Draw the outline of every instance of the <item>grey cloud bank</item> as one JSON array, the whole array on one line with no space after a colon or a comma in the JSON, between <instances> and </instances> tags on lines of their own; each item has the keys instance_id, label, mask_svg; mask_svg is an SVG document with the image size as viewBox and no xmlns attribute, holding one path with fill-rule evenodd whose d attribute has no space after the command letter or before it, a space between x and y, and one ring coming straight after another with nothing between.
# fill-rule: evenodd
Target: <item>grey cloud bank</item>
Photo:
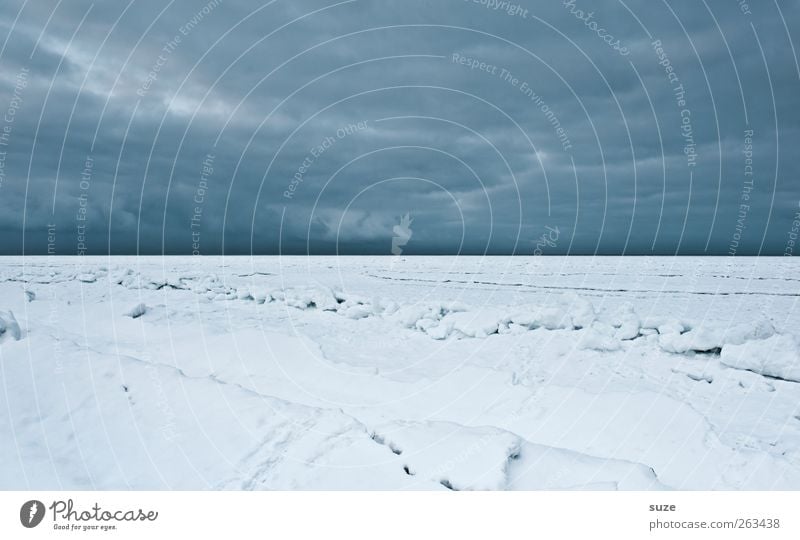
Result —
<instances>
[{"instance_id":1,"label":"grey cloud bank","mask_svg":"<svg viewBox=\"0 0 800 540\"><path fill-rule=\"evenodd\" d=\"M794 150L800 146L800 70L797 57L800 9L798 2L765 2L742 9L739 2L566 0L557 2L401 1L136 2L9 2L0 5L0 254L149 254L346 253L391 255L398 225L408 223L401 254L715 254L719 255L794 254L800 208L800 170Z\"/></svg>"}]
</instances>

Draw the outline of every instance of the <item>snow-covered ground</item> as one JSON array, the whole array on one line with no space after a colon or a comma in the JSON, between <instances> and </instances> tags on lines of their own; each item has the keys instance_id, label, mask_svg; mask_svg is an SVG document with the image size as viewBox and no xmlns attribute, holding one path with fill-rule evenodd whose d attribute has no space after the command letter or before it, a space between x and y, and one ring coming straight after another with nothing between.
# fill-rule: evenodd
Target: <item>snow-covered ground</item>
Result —
<instances>
[{"instance_id":1,"label":"snow-covered ground","mask_svg":"<svg viewBox=\"0 0 800 540\"><path fill-rule=\"evenodd\" d=\"M62 258L0 258L0 489L800 489L800 271L790 258L390 257L162 257Z\"/></svg>"}]
</instances>

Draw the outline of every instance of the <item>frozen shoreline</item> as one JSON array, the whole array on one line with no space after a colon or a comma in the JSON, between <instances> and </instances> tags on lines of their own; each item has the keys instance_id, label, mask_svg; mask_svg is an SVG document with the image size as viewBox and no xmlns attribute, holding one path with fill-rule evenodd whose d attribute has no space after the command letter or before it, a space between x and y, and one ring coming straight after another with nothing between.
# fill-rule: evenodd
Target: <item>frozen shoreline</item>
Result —
<instances>
[{"instance_id":1,"label":"frozen shoreline","mask_svg":"<svg viewBox=\"0 0 800 540\"><path fill-rule=\"evenodd\" d=\"M781 258L459 257L8 257L0 259L0 355L3 394L0 428L3 489L189 489L216 488L239 489L800 489L800 365L798 342L800 280L793 261Z\"/></svg>"}]
</instances>

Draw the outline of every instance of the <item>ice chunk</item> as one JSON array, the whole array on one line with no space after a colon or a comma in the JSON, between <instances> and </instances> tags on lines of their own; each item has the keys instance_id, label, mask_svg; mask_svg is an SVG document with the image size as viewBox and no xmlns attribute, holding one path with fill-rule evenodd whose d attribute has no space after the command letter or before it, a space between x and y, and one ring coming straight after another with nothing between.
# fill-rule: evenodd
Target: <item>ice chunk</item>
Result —
<instances>
[{"instance_id":1,"label":"ice chunk","mask_svg":"<svg viewBox=\"0 0 800 540\"><path fill-rule=\"evenodd\" d=\"M792 381L800 382L800 348L795 338L788 335L777 334L762 340L751 340L739 345L733 344L726 344L722 349L720 362L730 367L747 370L760 374Z\"/></svg>"},{"instance_id":2,"label":"ice chunk","mask_svg":"<svg viewBox=\"0 0 800 540\"><path fill-rule=\"evenodd\" d=\"M662 333L659 337L659 344L662 349L668 352L683 353L690 351L705 352L719 351L726 344L738 345L750 340L762 340L774 334L774 329L769 321L760 320L753 323L744 323L732 326L705 325L694 328L683 334L669 333Z\"/></svg>"},{"instance_id":3,"label":"ice chunk","mask_svg":"<svg viewBox=\"0 0 800 540\"><path fill-rule=\"evenodd\" d=\"M401 459L405 473L420 480L434 482L448 490L547 489L578 489L592 487L599 489L663 489L652 470L645 466L613 459L602 459L567 450L531 443L510 432L494 427L469 427L447 422L398 422L381 426L373 436L373 440L387 447Z\"/></svg>"},{"instance_id":4,"label":"ice chunk","mask_svg":"<svg viewBox=\"0 0 800 540\"><path fill-rule=\"evenodd\" d=\"M253 300L254 298L250 291L246 289L238 289L236 293L237 299L242 300Z\"/></svg>"},{"instance_id":5,"label":"ice chunk","mask_svg":"<svg viewBox=\"0 0 800 540\"><path fill-rule=\"evenodd\" d=\"M608 317L609 322L616 328L615 337L621 340L629 340L633 339L639 335L639 331L641 327L641 320L634 310L633 306L626 303L621 306Z\"/></svg>"},{"instance_id":6,"label":"ice chunk","mask_svg":"<svg viewBox=\"0 0 800 540\"><path fill-rule=\"evenodd\" d=\"M96 278L95 274L91 273L82 273L84 274L79 274L76 278L80 281L86 283L92 283L96 282Z\"/></svg>"},{"instance_id":7,"label":"ice chunk","mask_svg":"<svg viewBox=\"0 0 800 540\"><path fill-rule=\"evenodd\" d=\"M602 351L613 351L621 348L620 340L615 335L615 329L608 324L597 321L588 328L578 331L578 347L582 349L586 349Z\"/></svg>"},{"instance_id":8,"label":"ice chunk","mask_svg":"<svg viewBox=\"0 0 800 540\"><path fill-rule=\"evenodd\" d=\"M418 327L417 322L424 319L429 319L435 321L440 320L446 311L441 304L413 304L400 307L391 317L406 328L413 328Z\"/></svg>"},{"instance_id":9,"label":"ice chunk","mask_svg":"<svg viewBox=\"0 0 800 540\"><path fill-rule=\"evenodd\" d=\"M332 290L326 287L318 286L319 287L295 288L289 288L282 291L283 300L288 306L306 310L304 309L314 308L323 310L334 311L338 308L339 304ZM273 292L273 296L277 296Z\"/></svg>"},{"instance_id":10,"label":"ice chunk","mask_svg":"<svg viewBox=\"0 0 800 540\"><path fill-rule=\"evenodd\" d=\"M132 308L132 309L125 313L125 315L134 319L138 318L145 314L148 310L147 306L143 303L139 303L139 304Z\"/></svg>"},{"instance_id":11,"label":"ice chunk","mask_svg":"<svg viewBox=\"0 0 800 540\"><path fill-rule=\"evenodd\" d=\"M657 330L659 334L682 334L685 330L684 326L676 320L672 320L663 323L657 326Z\"/></svg>"},{"instance_id":12,"label":"ice chunk","mask_svg":"<svg viewBox=\"0 0 800 540\"><path fill-rule=\"evenodd\" d=\"M3 338L10 337L16 340L21 340L21 331L12 311L4 312L0 311L0 342Z\"/></svg>"},{"instance_id":13,"label":"ice chunk","mask_svg":"<svg viewBox=\"0 0 800 540\"><path fill-rule=\"evenodd\" d=\"M432 338L432 339L441 340L445 339L452 334L453 330L453 321L443 320L438 323L437 325L428 327L425 330L428 336Z\"/></svg>"},{"instance_id":14,"label":"ice chunk","mask_svg":"<svg viewBox=\"0 0 800 540\"><path fill-rule=\"evenodd\" d=\"M367 306L362 304L358 304L349 307L342 311L340 311L344 316L353 319L360 319L368 317L372 314L372 310L370 306Z\"/></svg>"},{"instance_id":15,"label":"ice chunk","mask_svg":"<svg viewBox=\"0 0 800 540\"><path fill-rule=\"evenodd\" d=\"M588 328L596 319L596 314L592 303L588 300L573 293L563 295L562 301L570 314L572 320L572 324L577 328Z\"/></svg>"},{"instance_id":16,"label":"ice chunk","mask_svg":"<svg viewBox=\"0 0 800 540\"><path fill-rule=\"evenodd\" d=\"M561 306L546 306L529 308L523 311L519 311L511 315L509 320L518 325L527 327L531 329L543 327L549 330L564 329L573 329L572 318L568 311Z\"/></svg>"},{"instance_id":17,"label":"ice chunk","mask_svg":"<svg viewBox=\"0 0 800 540\"><path fill-rule=\"evenodd\" d=\"M445 316L442 321L465 336L470 337L484 338L492 334L498 333L498 328L502 325L507 326L510 319L503 310L486 308L478 311L451 313Z\"/></svg>"}]
</instances>

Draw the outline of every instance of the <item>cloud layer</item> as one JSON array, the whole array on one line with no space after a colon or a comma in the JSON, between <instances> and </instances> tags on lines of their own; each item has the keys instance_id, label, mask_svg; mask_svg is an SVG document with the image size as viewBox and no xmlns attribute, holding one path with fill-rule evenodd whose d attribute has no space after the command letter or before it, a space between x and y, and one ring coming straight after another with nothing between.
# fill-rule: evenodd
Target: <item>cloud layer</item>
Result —
<instances>
[{"instance_id":1,"label":"cloud layer","mask_svg":"<svg viewBox=\"0 0 800 540\"><path fill-rule=\"evenodd\" d=\"M800 146L800 71L796 54L800 5L769 1L743 8L737 2L572 0L544 3L485 0L403 1L239 1L13 2L0 5L2 84L0 142L0 254L204 253L391 253L401 230L403 253L478 253L791 254L800 197L800 170L794 150Z\"/></svg>"}]
</instances>

